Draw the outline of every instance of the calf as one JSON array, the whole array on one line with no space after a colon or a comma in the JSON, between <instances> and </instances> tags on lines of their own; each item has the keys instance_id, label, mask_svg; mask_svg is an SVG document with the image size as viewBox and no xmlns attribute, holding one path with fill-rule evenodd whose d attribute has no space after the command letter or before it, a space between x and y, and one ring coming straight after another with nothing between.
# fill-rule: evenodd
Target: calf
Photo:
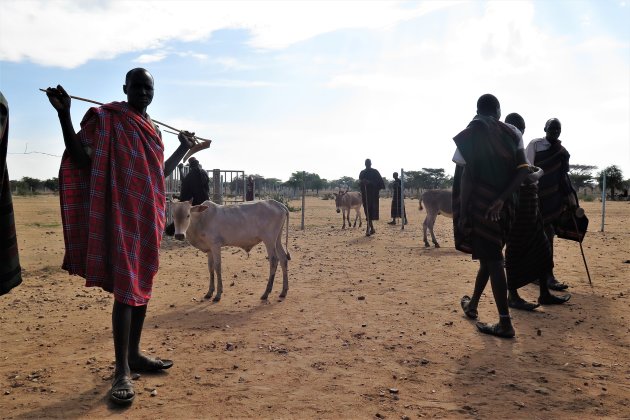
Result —
<instances>
[{"instance_id":1,"label":"calf","mask_svg":"<svg viewBox=\"0 0 630 420\"><path fill-rule=\"evenodd\" d=\"M345 229L346 223L346 217L348 222L348 227L351 227L350 218L350 210L355 209L355 214L354 227L356 227L357 217L359 221L359 227L363 226L360 212L362 205L362 197L360 192L339 191L339 193L333 193L335 197L336 213L342 212L343 225L341 229Z\"/></svg>"},{"instance_id":2,"label":"calf","mask_svg":"<svg viewBox=\"0 0 630 420\"><path fill-rule=\"evenodd\" d=\"M221 247L226 246L240 247L247 252L262 241L267 251L270 267L270 273L266 289L261 299L266 300L272 289L276 271L279 261L283 272L283 286L280 297L284 299L288 290L288 262L290 255L282 248L281 239L286 218L287 229L285 245L288 249L289 212L286 206L274 200L263 201L249 202L238 205L224 206L207 201L198 206L192 206L190 201L173 203L173 215L176 239L181 240L187 238L194 247L207 253L208 265L210 276L209 290L204 298L210 299L215 291L214 278L215 271L217 276L217 293L213 300L217 303L221 298L223 290L221 268Z\"/></svg>"},{"instance_id":3,"label":"calf","mask_svg":"<svg viewBox=\"0 0 630 420\"><path fill-rule=\"evenodd\" d=\"M423 202L427 213L423 223L423 239L425 247L431 247L427 239L427 228L429 229L432 239L432 241L436 248L440 247L435 237L433 227L438 215L443 215L450 218L453 218L452 205L452 192L449 190L426 190L421 196L419 202L419 210L423 210Z\"/></svg>"}]
</instances>

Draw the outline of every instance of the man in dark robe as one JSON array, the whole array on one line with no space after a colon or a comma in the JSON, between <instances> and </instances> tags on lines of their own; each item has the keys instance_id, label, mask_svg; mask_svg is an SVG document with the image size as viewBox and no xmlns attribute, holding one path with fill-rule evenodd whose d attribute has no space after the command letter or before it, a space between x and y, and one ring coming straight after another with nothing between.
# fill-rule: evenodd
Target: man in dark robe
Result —
<instances>
[{"instance_id":1,"label":"man in dark robe","mask_svg":"<svg viewBox=\"0 0 630 420\"><path fill-rule=\"evenodd\" d=\"M359 179L363 205L367 221L366 236L370 236L376 232L373 225L373 220L379 220L379 194L380 190L385 188L384 182L378 170L371 167L371 159L365 159L365 169L360 172Z\"/></svg>"},{"instance_id":2,"label":"man in dark robe","mask_svg":"<svg viewBox=\"0 0 630 420\"><path fill-rule=\"evenodd\" d=\"M396 218L400 218L404 217L403 222L407 225L407 220L405 210L403 205L401 210L401 189L402 183L397 172L394 172L393 175L394 180L390 185L392 192L391 215L392 221L387 224L396 225Z\"/></svg>"},{"instance_id":3,"label":"man in dark robe","mask_svg":"<svg viewBox=\"0 0 630 420\"><path fill-rule=\"evenodd\" d=\"M152 359L141 353L140 340L148 303L152 293L153 280L159 265L159 249L165 222L165 177L169 175L193 144L193 133L181 132L179 136L180 145L169 159L164 162L164 148L159 131L146 112L154 93L154 79L146 69L136 68L127 73L123 90L127 97L127 102L114 102L88 110L81 123L81 130L76 134L71 118L71 99L62 86L47 89L47 96L58 114L66 148L62 159L59 177L61 210L66 250L62 267L70 273L86 278L86 286L96 286L113 293L112 323L115 355L115 366L109 399L116 404L129 404L136 398L130 372L154 372L170 368L174 363L169 360Z\"/></svg>"},{"instance_id":4,"label":"man in dark robe","mask_svg":"<svg viewBox=\"0 0 630 420\"><path fill-rule=\"evenodd\" d=\"M0 295L4 295L22 282L17 240L8 169L6 163L6 159L8 143L9 123L9 111L8 102L0 91Z\"/></svg>"},{"instance_id":5,"label":"man in dark robe","mask_svg":"<svg viewBox=\"0 0 630 420\"><path fill-rule=\"evenodd\" d=\"M499 315L499 322L495 324L477 323L477 327L480 332L506 338L514 337L515 332L510 319L507 295L507 285L502 251L513 217L517 197L515 193L528 172L521 139L516 134L514 130L499 120L501 113L499 101L492 95L486 94L481 96L477 102L477 114L467 128L454 137L457 149L455 160L458 164L453 191L453 201L455 244L458 250L472 254L473 259L478 259L480 264L475 283L475 292L472 299L465 295L461 303L465 313L470 317L476 318L478 299L490 278L493 293Z\"/></svg>"},{"instance_id":6,"label":"man in dark robe","mask_svg":"<svg viewBox=\"0 0 630 420\"><path fill-rule=\"evenodd\" d=\"M253 201L254 199L254 189L255 189L253 176L249 175L247 179L246 186L246 201Z\"/></svg>"},{"instance_id":7,"label":"man in dark robe","mask_svg":"<svg viewBox=\"0 0 630 420\"><path fill-rule=\"evenodd\" d=\"M533 310L540 304L562 304L569 300L572 295L558 296L551 295L547 282L539 282L539 293L538 304L529 303L520 297L517 290L537 279L546 277L553 267L553 260L550 245L543 228L542 218L538 205L538 181L543 174L541 169L530 165L529 174L519 188L518 204L516 208L514 220L506 241L505 258L505 265L508 288L508 302L510 307L523 310ZM506 124L513 126L517 134L523 136L525 129L525 121L518 113L512 113L505 117Z\"/></svg>"},{"instance_id":8,"label":"man in dark robe","mask_svg":"<svg viewBox=\"0 0 630 420\"><path fill-rule=\"evenodd\" d=\"M209 177L207 173L201 166L195 157L191 157L189 160L189 171L183 179L179 199L181 201L188 201L192 200L192 205L199 205L208 200L209 200Z\"/></svg>"},{"instance_id":9,"label":"man in dark robe","mask_svg":"<svg viewBox=\"0 0 630 420\"><path fill-rule=\"evenodd\" d=\"M568 175L570 154L563 146L559 138L561 131L561 124L558 119L552 118L547 121L544 128L545 137L532 140L527 147L526 152L527 157L530 162L543 170L544 174L539 182L539 205L543 220L545 232L550 243L552 255L553 257L553 239L555 235L555 226L568 205L577 207L577 203L573 203L573 189ZM558 281L551 270L546 278L539 281L547 281L550 289L557 290L564 290L569 286Z\"/></svg>"}]
</instances>

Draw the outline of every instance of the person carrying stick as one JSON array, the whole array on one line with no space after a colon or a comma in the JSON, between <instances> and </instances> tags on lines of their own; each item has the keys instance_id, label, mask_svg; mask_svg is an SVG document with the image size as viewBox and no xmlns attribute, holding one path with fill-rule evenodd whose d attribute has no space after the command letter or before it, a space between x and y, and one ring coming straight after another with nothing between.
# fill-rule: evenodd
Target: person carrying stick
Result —
<instances>
[{"instance_id":1,"label":"person carrying stick","mask_svg":"<svg viewBox=\"0 0 630 420\"><path fill-rule=\"evenodd\" d=\"M366 237L376 233L373 224L373 220L379 220L379 191L385 188L384 182L378 170L371 167L371 159L365 159L365 169L361 171L359 177L359 181L361 188L362 200L367 222L366 231Z\"/></svg>"},{"instance_id":2,"label":"person carrying stick","mask_svg":"<svg viewBox=\"0 0 630 420\"><path fill-rule=\"evenodd\" d=\"M154 277L159 266L159 250L165 223L165 179L194 144L194 133L183 131L179 134L180 145L166 161L160 132L149 117L146 111L154 96L154 79L146 69L134 68L127 73L123 90L127 97L127 102L113 102L89 110L81 122L81 131L75 132L70 113L71 99L62 86L46 89L46 93L59 118L66 148L63 155L59 175L61 209L64 229L65 253L62 268L86 279L86 286L98 286L114 295L112 321L115 357L116 361L112 387L109 396L115 404L129 404L136 398L130 372L158 371L171 368L173 361L154 359L141 354L140 340L148 303L151 297Z\"/></svg>"}]
</instances>

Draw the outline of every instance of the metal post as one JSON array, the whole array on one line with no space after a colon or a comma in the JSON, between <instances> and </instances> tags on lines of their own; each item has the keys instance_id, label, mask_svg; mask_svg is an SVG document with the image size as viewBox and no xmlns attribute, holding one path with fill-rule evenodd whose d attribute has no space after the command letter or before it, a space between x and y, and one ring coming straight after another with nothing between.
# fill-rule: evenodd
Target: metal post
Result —
<instances>
[{"instance_id":1,"label":"metal post","mask_svg":"<svg viewBox=\"0 0 630 420\"><path fill-rule=\"evenodd\" d=\"M601 228L601 232L604 232L605 210L606 198L606 174L604 170L602 173L602 217Z\"/></svg>"},{"instance_id":2,"label":"metal post","mask_svg":"<svg viewBox=\"0 0 630 420\"><path fill-rule=\"evenodd\" d=\"M222 204L221 187L221 173L220 169L213 169L213 196L212 201L217 204Z\"/></svg>"},{"instance_id":3,"label":"metal post","mask_svg":"<svg viewBox=\"0 0 630 420\"><path fill-rule=\"evenodd\" d=\"M301 219L301 230L304 230L305 226L305 176L305 172L303 171L302 175L303 179L302 190L302 200Z\"/></svg>"}]
</instances>

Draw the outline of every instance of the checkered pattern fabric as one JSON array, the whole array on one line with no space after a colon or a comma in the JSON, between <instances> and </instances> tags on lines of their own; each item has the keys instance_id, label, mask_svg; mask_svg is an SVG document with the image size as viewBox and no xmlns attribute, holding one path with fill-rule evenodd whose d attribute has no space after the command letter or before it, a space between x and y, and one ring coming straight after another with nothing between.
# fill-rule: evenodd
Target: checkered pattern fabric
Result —
<instances>
[{"instance_id":1,"label":"checkered pattern fabric","mask_svg":"<svg viewBox=\"0 0 630 420\"><path fill-rule=\"evenodd\" d=\"M164 161L164 147L159 133L149 119L143 117L130 108L126 102L114 102L88 111L81 123L80 139L84 147L89 147L92 151L90 168L77 169L67 152L63 156L60 171L60 198L66 251L62 268L86 279L86 286L97 286L113 293L117 301L134 306L146 305L151 296L153 280L159 266L159 248L165 221L165 193L163 169Z\"/></svg>"}]
</instances>

